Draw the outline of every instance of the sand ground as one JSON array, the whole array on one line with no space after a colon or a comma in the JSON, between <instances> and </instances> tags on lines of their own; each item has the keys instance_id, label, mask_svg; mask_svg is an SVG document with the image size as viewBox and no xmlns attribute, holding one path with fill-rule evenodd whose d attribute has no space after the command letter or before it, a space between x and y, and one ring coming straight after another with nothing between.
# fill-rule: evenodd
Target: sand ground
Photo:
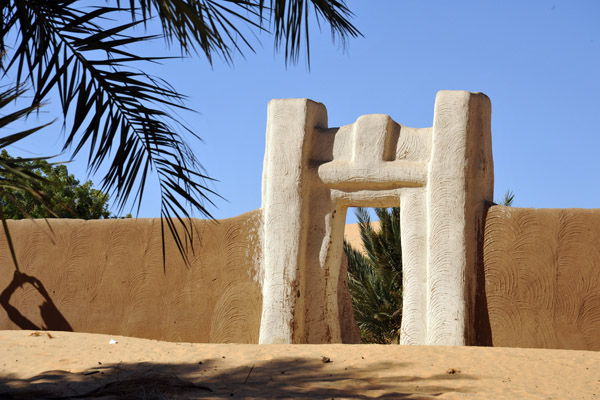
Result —
<instances>
[{"instance_id":1,"label":"sand ground","mask_svg":"<svg viewBox=\"0 0 600 400\"><path fill-rule=\"evenodd\" d=\"M0 399L44 398L149 399L239 398L256 399L266 398L363 399L377 398L412 399L600 399L600 352L506 348L361 345L261 345L176 343L126 337L65 332L0 331Z\"/></svg>"}]
</instances>

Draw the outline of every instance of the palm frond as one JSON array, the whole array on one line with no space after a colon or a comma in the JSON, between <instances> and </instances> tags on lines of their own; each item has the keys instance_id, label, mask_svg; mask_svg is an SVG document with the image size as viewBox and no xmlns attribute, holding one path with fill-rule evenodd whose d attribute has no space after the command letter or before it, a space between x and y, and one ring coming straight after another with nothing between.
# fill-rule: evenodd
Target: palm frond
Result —
<instances>
[{"instance_id":1,"label":"palm frond","mask_svg":"<svg viewBox=\"0 0 600 400\"><path fill-rule=\"evenodd\" d=\"M511 207L514 201L515 195L511 190L507 190L503 198L498 204Z\"/></svg>"},{"instance_id":2,"label":"palm frond","mask_svg":"<svg viewBox=\"0 0 600 400\"><path fill-rule=\"evenodd\" d=\"M1 4L2 21L0 25L0 68L5 74L14 73L18 83L29 81L33 89L33 105L54 94L60 99L67 134L63 150L72 150L73 157L87 148L89 172L95 173L103 166L109 167L100 189L111 194L119 213L130 204L139 211L147 182L152 172L156 172L161 192L161 218L187 221L180 232L174 230L177 225L168 220L167 225L180 251L191 243L191 210L197 210L201 216L212 217L207 208L217 194L209 188L210 180L180 132L193 132L173 117L173 109L189 110L184 104L186 98L166 82L150 75L140 69L140 64L161 61L165 57L137 55L131 48L138 44L163 38L178 42L184 54L201 50L212 64L215 53L231 63L234 53L253 48L244 29L274 31L276 47L284 43L286 60L297 58L303 39L308 45L308 1L256 0L146 0L114 1L115 6L90 6L78 0L9 0ZM360 34L349 21L352 14L343 2L334 0L311 0L317 20L324 19L330 24L333 35L345 39ZM134 29L145 27L156 14L162 26L163 35L139 35ZM6 44L6 37L16 37L14 45ZM130 16L125 23L120 18L124 14ZM306 34L298 33L303 26Z\"/></svg>"},{"instance_id":3,"label":"palm frond","mask_svg":"<svg viewBox=\"0 0 600 400\"><path fill-rule=\"evenodd\" d=\"M304 40L306 47L307 62L310 66L309 19L309 0L295 0L291 1L281 0L271 0L268 9L268 19L274 30L276 48L283 47L286 60L297 61L303 41ZM329 23L333 40L338 37L344 47L348 39L361 36L360 32L350 23L349 19L353 14L343 1L329 0L311 0L312 8L315 13L318 22L322 19ZM260 12L263 13L264 0L260 0Z\"/></svg>"},{"instance_id":4,"label":"palm frond","mask_svg":"<svg viewBox=\"0 0 600 400\"><path fill-rule=\"evenodd\" d=\"M249 36L255 30L267 32L274 35L276 49L283 49L286 61L297 62L302 45L305 44L307 60L310 66L309 26L311 9L318 25L324 20L330 27L333 40L339 39L344 46L348 39L360 36L361 32L349 21L353 14L343 1L333 0L240 0L177 0L173 1L147 0L136 1L130 0L129 7L132 17L136 18L138 6L141 18L145 23L154 13L160 19L165 37L171 42L176 41L184 53L202 51L211 64L215 54L232 63L235 52L242 54L244 50L255 51Z\"/></svg>"},{"instance_id":5,"label":"palm frond","mask_svg":"<svg viewBox=\"0 0 600 400\"><path fill-rule=\"evenodd\" d=\"M74 156L88 146L88 169L94 174L104 164L108 164L108 171L102 181L102 190L111 193L119 213L132 201L139 209L150 170L156 170L162 193L161 218L191 218L190 207L209 217L205 202L213 203L208 195L217 195L205 184L211 178L199 172L202 168L190 148L176 129L181 124L165 110L171 107L186 109L183 103L184 97L167 84L135 68L136 63L161 60L157 57L141 57L129 51L125 47L157 38L156 36L135 36L127 33L142 21L130 22L107 28L106 23L124 11L120 8L108 7L95 7L87 11L74 7L75 0L49 2L36 0L25 2L14 1L12 11L20 22L21 43L13 53L6 68L16 68L18 77L25 76L34 86L33 102L37 102L46 97L54 87L58 90L64 117L72 116L73 122L66 138L64 149L73 149ZM188 230L184 230L184 240L192 240ZM178 233L172 230L173 237L179 239Z\"/></svg>"}]
</instances>

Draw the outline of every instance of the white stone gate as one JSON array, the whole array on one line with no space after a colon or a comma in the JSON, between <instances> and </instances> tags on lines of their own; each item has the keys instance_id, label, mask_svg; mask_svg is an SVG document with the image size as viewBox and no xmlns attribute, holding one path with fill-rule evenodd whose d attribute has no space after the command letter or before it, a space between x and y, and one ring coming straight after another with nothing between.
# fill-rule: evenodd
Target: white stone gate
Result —
<instances>
[{"instance_id":1,"label":"white stone gate","mask_svg":"<svg viewBox=\"0 0 600 400\"><path fill-rule=\"evenodd\" d=\"M401 206L404 302L401 335L401 344L462 345L472 343L478 236L482 235L484 202L493 198L493 168L490 125L491 107L486 95L462 91L440 91L436 97L433 127L420 129L403 127L384 114L364 115L353 124L337 128L328 128L326 106L306 99L273 100L269 103L262 192L264 225L263 261L264 277L260 343L333 343L341 341L337 296L338 278L347 208L353 206L382 207Z\"/></svg>"}]
</instances>

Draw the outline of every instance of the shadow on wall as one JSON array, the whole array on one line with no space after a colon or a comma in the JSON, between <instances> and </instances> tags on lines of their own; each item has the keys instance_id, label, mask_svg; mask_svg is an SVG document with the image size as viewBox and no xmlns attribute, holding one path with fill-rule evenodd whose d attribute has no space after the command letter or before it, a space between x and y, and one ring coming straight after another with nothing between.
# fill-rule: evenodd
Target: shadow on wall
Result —
<instances>
[{"instance_id":1,"label":"shadow on wall","mask_svg":"<svg viewBox=\"0 0 600 400\"><path fill-rule=\"evenodd\" d=\"M166 246L167 269L163 269L160 219L100 220L81 220L57 219L49 220L49 228L32 220L8 221L22 273L14 275L14 268L4 236L0 231L0 288L2 292L0 312L0 330L29 329L33 330L46 329L119 335L177 342L224 343L257 343L262 300L258 262L260 251L259 241L260 211L254 211L231 219L217 221L194 220L194 250L189 268L185 266L174 242L167 237Z\"/></svg>"},{"instance_id":2,"label":"shadow on wall","mask_svg":"<svg viewBox=\"0 0 600 400\"><path fill-rule=\"evenodd\" d=\"M116 396L120 398L225 398L234 397L261 398L265 397L306 399L319 398L339 398L367 399L378 398L410 399L429 398L447 393L469 393L468 387L458 388L443 384L444 381L470 381L478 378L467 374L441 374L422 377L411 374L410 363L371 363L349 370L336 369L332 364L324 364L320 359L292 358L268 361L226 369L218 365L223 360L215 359L204 360L201 364L192 363L168 364L145 363L102 365L84 372L51 371L26 379L18 379L0 375L0 397L10 399L65 398L102 398ZM393 376L381 377L381 371L394 369L407 373Z\"/></svg>"},{"instance_id":3,"label":"shadow on wall","mask_svg":"<svg viewBox=\"0 0 600 400\"><path fill-rule=\"evenodd\" d=\"M72 327L58 309L41 281L33 276L15 271L11 283L0 293L0 305L6 312L9 319L20 328L26 330L46 330L73 331ZM43 298L43 302L39 307L40 317L43 322L42 326L38 326L25 316L15 307L10 304L10 300L17 289L21 289L26 285L31 285Z\"/></svg>"},{"instance_id":4,"label":"shadow on wall","mask_svg":"<svg viewBox=\"0 0 600 400\"><path fill-rule=\"evenodd\" d=\"M473 319L475 325L474 328L475 332L474 345L479 346L493 346L493 340L488 309L486 286L484 248L486 221L490 208L496 203L486 202L482 215L483 221L479 224L480 230L476 234L478 238L477 242L476 271L476 282L475 305L474 309L475 315Z\"/></svg>"}]
</instances>

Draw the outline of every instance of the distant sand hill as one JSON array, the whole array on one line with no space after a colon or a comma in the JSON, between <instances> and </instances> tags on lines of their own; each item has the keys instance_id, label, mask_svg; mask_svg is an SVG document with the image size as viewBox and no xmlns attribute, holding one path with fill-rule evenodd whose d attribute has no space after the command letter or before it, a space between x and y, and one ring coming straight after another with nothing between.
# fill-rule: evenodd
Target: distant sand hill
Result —
<instances>
[{"instance_id":1,"label":"distant sand hill","mask_svg":"<svg viewBox=\"0 0 600 400\"><path fill-rule=\"evenodd\" d=\"M350 243L353 248L364 253L364 249L360 235L359 223L354 224L347 224L345 227L345 233L344 231L345 240ZM375 230L378 230L380 225L379 221L375 221L371 223Z\"/></svg>"}]
</instances>

